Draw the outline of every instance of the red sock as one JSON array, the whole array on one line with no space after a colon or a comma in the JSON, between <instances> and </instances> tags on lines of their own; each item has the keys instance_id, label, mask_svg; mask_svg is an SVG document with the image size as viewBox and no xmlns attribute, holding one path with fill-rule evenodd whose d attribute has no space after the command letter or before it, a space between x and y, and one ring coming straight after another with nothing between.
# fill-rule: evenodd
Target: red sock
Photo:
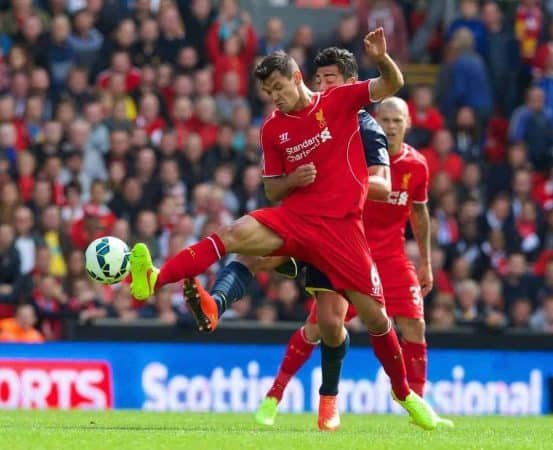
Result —
<instances>
[{"instance_id":1,"label":"red sock","mask_svg":"<svg viewBox=\"0 0 553 450\"><path fill-rule=\"evenodd\" d=\"M223 243L217 234L213 234L191 246L186 248L165 262L160 270L156 285L156 290L166 284L173 283L187 278L191 278L204 272L207 268L220 259L227 253Z\"/></svg>"},{"instance_id":2,"label":"red sock","mask_svg":"<svg viewBox=\"0 0 553 450\"><path fill-rule=\"evenodd\" d=\"M307 340L304 333L304 328L302 327L293 334L289 341L280 367L272 386L266 396L269 397L275 397L280 403L284 391L289 381L299 370L309 358L317 344L312 343Z\"/></svg>"},{"instance_id":3,"label":"red sock","mask_svg":"<svg viewBox=\"0 0 553 450\"><path fill-rule=\"evenodd\" d=\"M424 392L424 387L426 382L427 368L427 347L426 343L417 343L408 341L402 338L401 341L401 345L407 374L407 378L410 388L423 398Z\"/></svg>"},{"instance_id":4,"label":"red sock","mask_svg":"<svg viewBox=\"0 0 553 450\"><path fill-rule=\"evenodd\" d=\"M404 400L410 392L406 376L406 370L402 355L401 347L394 329L390 325L389 331L382 335L371 335L372 344L374 352L390 379L393 392L399 400Z\"/></svg>"}]
</instances>

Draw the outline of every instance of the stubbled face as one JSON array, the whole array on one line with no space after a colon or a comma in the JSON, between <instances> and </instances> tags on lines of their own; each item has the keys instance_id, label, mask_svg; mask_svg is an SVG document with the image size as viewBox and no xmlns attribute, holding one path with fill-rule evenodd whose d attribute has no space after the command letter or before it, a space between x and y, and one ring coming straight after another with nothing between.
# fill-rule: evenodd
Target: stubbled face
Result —
<instances>
[{"instance_id":1,"label":"stubbled face","mask_svg":"<svg viewBox=\"0 0 553 450\"><path fill-rule=\"evenodd\" d=\"M347 82L352 84L355 80L353 77L346 80L343 74L342 75L336 65L331 65L317 68L315 75L315 87L317 91L324 91L330 88L343 85Z\"/></svg>"},{"instance_id":2,"label":"stubbled face","mask_svg":"<svg viewBox=\"0 0 553 450\"><path fill-rule=\"evenodd\" d=\"M261 83L262 90L269 95L279 110L284 113L292 111L300 100L300 91L299 87L301 82L301 75L299 71L295 73L289 78L282 74L278 71L274 71L268 78Z\"/></svg>"}]
</instances>

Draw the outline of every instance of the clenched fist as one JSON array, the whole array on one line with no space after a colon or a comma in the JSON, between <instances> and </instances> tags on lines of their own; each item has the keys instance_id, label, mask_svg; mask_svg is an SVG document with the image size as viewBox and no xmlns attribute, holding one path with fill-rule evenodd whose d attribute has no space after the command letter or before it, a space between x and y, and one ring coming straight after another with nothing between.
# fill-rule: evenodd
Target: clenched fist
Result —
<instances>
[{"instance_id":1,"label":"clenched fist","mask_svg":"<svg viewBox=\"0 0 553 450\"><path fill-rule=\"evenodd\" d=\"M295 171L288 175L289 182L291 186L296 187L304 187L314 182L315 180L317 171L315 165L312 163L299 165L295 170Z\"/></svg>"}]
</instances>

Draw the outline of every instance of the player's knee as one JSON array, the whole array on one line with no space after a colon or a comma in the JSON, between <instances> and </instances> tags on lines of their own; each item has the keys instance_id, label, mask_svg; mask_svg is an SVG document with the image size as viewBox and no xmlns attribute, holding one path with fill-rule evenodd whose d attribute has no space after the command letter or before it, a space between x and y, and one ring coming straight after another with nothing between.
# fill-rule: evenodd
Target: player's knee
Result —
<instances>
[{"instance_id":1,"label":"player's knee","mask_svg":"<svg viewBox=\"0 0 553 450\"><path fill-rule=\"evenodd\" d=\"M343 335L343 320L339 320L342 319L336 315L330 314L324 314L318 316L318 322L322 339L328 345L333 346L337 346L341 343Z\"/></svg>"},{"instance_id":2,"label":"player's knee","mask_svg":"<svg viewBox=\"0 0 553 450\"><path fill-rule=\"evenodd\" d=\"M380 334L384 333L389 329L390 325L390 320L386 314L384 308L378 308L373 310L371 314L365 314L361 319L371 334Z\"/></svg>"},{"instance_id":3,"label":"player's knee","mask_svg":"<svg viewBox=\"0 0 553 450\"><path fill-rule=\"evenodd\" d=\"M305 337L308 341L313 343L317 342L321 340L321 336L319 328L317 324L313 324L308 322L304 325L304 333Z\"/></svg>"},{"instance_id":4,"label":"player's knee","mask_svg":"<svg viewBox=\"0 0 553 450\"><path fill-rule=\"evenodd\" d=\"M231 223L220 228L218 234L222 241L225 246L226 252L233 252L237 250L243 242L247 239L248 235L248 228L247 223L239 219Z\"/></svg>"},{"instance_id":5,"label":"player's knee","mask_svg":"<svg viewBox=\"0 0 553 450\"><path fill-rule=\"evenodd\" d=\"M425 323L423 319L402 318L402 320L397 322L403 337L409 341L416 342L423 342L425 338Z\"/></svg>"}]
</instances>

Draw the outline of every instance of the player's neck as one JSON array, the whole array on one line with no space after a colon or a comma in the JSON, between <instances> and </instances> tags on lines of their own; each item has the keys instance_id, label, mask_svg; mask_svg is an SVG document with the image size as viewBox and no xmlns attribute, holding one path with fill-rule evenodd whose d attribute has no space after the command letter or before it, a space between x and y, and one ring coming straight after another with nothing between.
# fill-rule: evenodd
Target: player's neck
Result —
<instances>
[{"instance_id":1,"label":"player's neck","mask_svg":"<svg viewBox=\"0 0 553 450\"><path fill-rule=\"evenodd\" d=\"M389 145L388 150L390 157L394 157L400 154L402 150L403 146L403 143L399 143L401 144L393 145Z\"/></svg>"},{"instance_id":2,"label":"player's neck","mask_svg":"<svg viewBox=\"0 0 553 450\"><path fill-rule=\"evenodd\" d=\"M293 111L299 111L310 105L313 100L315 93L310 90L306 85L302 83L299 93L300 94L299 99L295 106L294 105Z\"/></svg>"}]
</instances>

